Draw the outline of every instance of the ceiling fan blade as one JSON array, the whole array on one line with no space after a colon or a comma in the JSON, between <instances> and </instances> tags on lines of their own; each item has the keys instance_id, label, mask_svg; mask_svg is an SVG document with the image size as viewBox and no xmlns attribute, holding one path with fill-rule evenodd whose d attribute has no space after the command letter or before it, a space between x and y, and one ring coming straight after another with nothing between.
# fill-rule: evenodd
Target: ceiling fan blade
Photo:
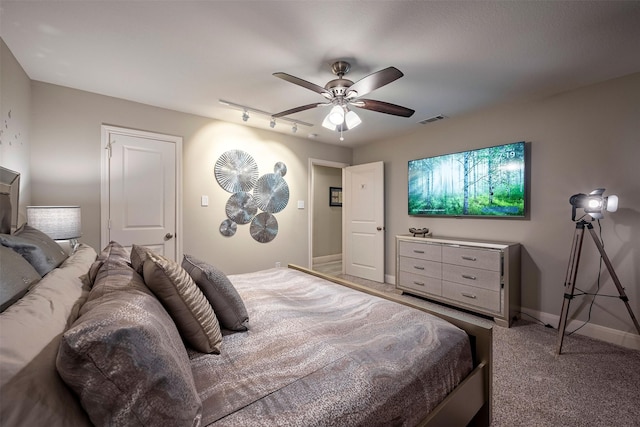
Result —
<instances>
[{"instance_id":1,"label":"ceiling fan blade","mask_svg":"<svg viewBox=\"0 0 640 427\"><path fill-rule=\"evenodd\" d=\"M330 105L332 105L329 103L312 103L314 104L310 104L302 106L301 106L291 109L277 113L272 115L273 118L277 118L287 116L292 114L310 109L321 106Z\"/></svg>"},{"instance_id":2,"label":"ceiling fan blade","mask_svg":"<svg viewBox=\"0 0 640 427\"><path fill-rule=\"evenodd\" d=\"M332 94L324 88L315 84L291 75L283 72L277 72L272 74L273 75L284 80L297 85L301 86L305 88L313 91L322 95L328 99L332 99Z\"/></svg>"},{"instance_id":3,"label":"ceiling fan blade","mask_svg":"<svg viewBox=\"0 0 640 427\"><path fill-rule=\"evenodd\" d=\"M411 117L415 111L411 109L397 105L381 101L366 99L358 99L350 103L350 104L357 107L369 110L393 115L405 117Z\"/></svg>"},{"instance_id":4,"label":"ceiling fan blade","mask_svg":"<svg viewBox=\"0 0 640 427\"><path fill-rule=\"evenodd\" d=\"M351 85L347 91L347 98L359 97L367 94L375 90L396 80L404 75L401 71L394 67L389 67L387 68L373 73L363 78Z\"/></svg>"}]
</instances>

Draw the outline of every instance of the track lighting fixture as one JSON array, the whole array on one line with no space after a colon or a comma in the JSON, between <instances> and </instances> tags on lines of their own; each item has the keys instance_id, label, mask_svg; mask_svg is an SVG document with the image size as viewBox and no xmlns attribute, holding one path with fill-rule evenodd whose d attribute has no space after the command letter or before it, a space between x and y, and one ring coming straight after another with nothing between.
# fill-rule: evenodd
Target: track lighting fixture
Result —
<instances>
[{"instance_id":1,"label":"track lighting fixture","mask_svg":"<svg viewBox=\"0 0 640 427\"><path fill-rule=\"evenodd\" d=\"M250 117L248 113L251 113L265 116L270 118L269 125L271 129L275 128L276 124L276 118L273 117L273 113L268 112L243 105L220 99L219 103L224 106L243 111L242 118L243 122L247 122ZM290 119L285 117L281 117L277 120L294 124L295 129L294 131L292 127L292 132L297 131L297 126L300 125L311 127L313 126L313 124L302 121Z\"/></svg>"},{"instance_id":2,"label":"track lighting fixture","mask_svg":"<svg viewBox=\"0 0 640 427\"><path fill-rule=\"evenodd\" d=\"M297 123L294 123L294 124L291 129L292 133L296 134L294 133L296 133L298 129L297 128Z\"/></svg>"}]
</instances>

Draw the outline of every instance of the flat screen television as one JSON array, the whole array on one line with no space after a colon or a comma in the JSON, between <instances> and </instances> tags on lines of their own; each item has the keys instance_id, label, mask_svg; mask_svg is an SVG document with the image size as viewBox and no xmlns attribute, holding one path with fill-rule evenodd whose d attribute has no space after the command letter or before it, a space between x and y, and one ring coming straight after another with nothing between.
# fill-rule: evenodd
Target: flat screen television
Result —
<instances>
[{"instance_id":1,"label":"flat screen television","mask_svg":"<svg viewBox=\"0 0 640 427\"><path fill-rule=\"evenodd\" d=\"M525 141L408 161L408 214L416 216L430 216L524 218L526 211L526 166Z\"/></svg>"}]
</instances>

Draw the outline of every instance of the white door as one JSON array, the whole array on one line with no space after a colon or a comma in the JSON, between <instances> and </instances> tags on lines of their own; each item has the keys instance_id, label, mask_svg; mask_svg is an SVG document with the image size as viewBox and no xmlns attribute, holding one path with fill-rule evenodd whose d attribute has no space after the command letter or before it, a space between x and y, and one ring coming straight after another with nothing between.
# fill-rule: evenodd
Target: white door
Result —
<instances>
[{"instance_id":1,"label":"white door","mask_svg":"<svg viewBox=\"0 0 640 427\"><path fill-rule=\"evenodd\" d=\"M344 168L344 176L343 207L345 216L344 251L346 274L384 283L384 256L385 246L384 203L384 166L382 161L373 163L353 166Z\"/></svg>"},{"instance_id":2,"label":"white door","mask_svg":"<svg viewBox=\"0 0 640 427\"><path fill-rule=\"evenodd\" d=\"M129 250L134 243L148 247L172 260L177 260L181 254L178 231L179 218L180 158L182 138L107 126L103 126L103 142L106 174L103 172L102 209L102 248L110 241L116 241Z\"/></svg>"}]
</instances>

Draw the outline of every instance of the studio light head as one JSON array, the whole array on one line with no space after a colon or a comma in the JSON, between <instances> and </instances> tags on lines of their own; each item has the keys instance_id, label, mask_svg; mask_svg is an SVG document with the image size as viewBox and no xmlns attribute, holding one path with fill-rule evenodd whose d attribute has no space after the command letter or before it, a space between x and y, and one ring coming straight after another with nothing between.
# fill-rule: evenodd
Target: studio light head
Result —
<instances>
[{"instance_id":1,"label":"studio light head","mask_svg":"<svg viewBox=\"0 0 640 427\"><path fill-rule=\"evenodd\" d=\"M604 211L615 212L618 207L618 196L614 195L607 196L603 196L605 189L603 188L598 188L587 194L579 193L570 197L569 201L572 206L572 221L575 221L576 209L581 208L594 219L600 219L604 217Z\"/></svg>"}]
</instances>

